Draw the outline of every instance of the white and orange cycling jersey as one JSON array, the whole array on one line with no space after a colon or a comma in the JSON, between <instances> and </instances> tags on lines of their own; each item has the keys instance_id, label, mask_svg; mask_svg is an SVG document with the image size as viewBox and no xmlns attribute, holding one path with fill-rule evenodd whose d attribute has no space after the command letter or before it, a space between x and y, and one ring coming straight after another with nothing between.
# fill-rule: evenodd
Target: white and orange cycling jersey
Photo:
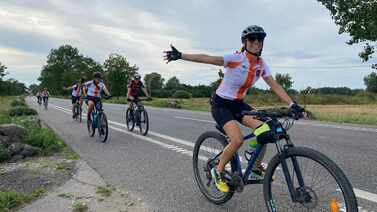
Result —
<instances>
[{"instance_id":1,"label":"white and orange cycling jersey","mask_svg":"<svg viewBox=\"0 0 377 212\"><path fill-rule=\"evenodd\" d=\"M105 84L102 82L100 82L97 84L94 83L94 80L90 81L89 81L84 84L86 86L87 90L87 96L98 97L100 97L101 93L102 92L104 88L106 88Z\"/></svg>"},{"instance_id":2,"label":"white and orange cycling jersey","mask_svg":"<svg viewBox=\"0 0 377 212\"><path fill-rule=\"evenodd\" d=\"M83 86L78 86L80 85L76 84L71 87L72 91L72 96L77 97L81 97L83 90L82 92Z\"/></svg>"},{"instance_id":3,"label":"white and orange cycling jersey","mask_svg":"<svg viewBox=\"0 0 377 212\"><path fill-rule=\"evenodd\" d=\"M270 69L260 56L257 61L253 60L251 55L245 51L243 52L238 52L233 54L225 55L224 58L224 64L225 70L224 77L216 92L217 95L225 99L234 100L239 100L243 99L246 94L247 90L255 84L260 77L266 77L271 76Z\"/></svg>"},{"instance_id":4,"label":"white and orange cycling jersey","mask_svg":"<svg viewBox=\"0 0 377 212\"><path fill-rule=\"evenodd\" d=\"M42 91L41 94L42 97L49 97L49 92L47 91Z\"/></svg>"}]
</instances>

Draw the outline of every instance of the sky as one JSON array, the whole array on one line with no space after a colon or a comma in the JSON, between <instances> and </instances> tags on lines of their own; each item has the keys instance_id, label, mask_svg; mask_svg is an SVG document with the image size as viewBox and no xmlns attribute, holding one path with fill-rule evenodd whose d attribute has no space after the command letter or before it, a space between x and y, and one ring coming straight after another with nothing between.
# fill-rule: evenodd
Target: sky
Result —
<instances>
[{"instance_id":1,"label":"sky","mask_svg":"<svg viewBox=\"0 0 377 212\"><path fill-rule=\"evenodd\" d=\"M28 85L36 83L50 50L64 44L68 44L78 48L81 54L92 58L101 63L112 53L124 55L131 64L137 64L142 75L153 72L160 73L166 80L176 75L181 82L194 85L207 84L216 80L219 67L203 64L196 64L184 61L178 61L167 64L163 62L163 51L168 49L171 42L179 50L185 53L202 53L219 56L237 51L241 48L240 34L245 27L256 24L262 26L267 33L262 56L271 69L272 73L287 73L293 78L295 90L309 87L322 87L326 86L337 87L364 88L363 77L371 72L370 64L377 60L364 63L357 55L362 49L362 45L348 45L344 43L351 38L346 34L339 35L338 30L327 9L315 0L240 0L236 1L210 0L189 0L185 1L167 0L111 0L106 1L92 0L32 0L0 0L0 62L8 67L9 77L14 78ZM266 89L266 84L261 79L255 86Z\"/></svg>"}]
</instances>

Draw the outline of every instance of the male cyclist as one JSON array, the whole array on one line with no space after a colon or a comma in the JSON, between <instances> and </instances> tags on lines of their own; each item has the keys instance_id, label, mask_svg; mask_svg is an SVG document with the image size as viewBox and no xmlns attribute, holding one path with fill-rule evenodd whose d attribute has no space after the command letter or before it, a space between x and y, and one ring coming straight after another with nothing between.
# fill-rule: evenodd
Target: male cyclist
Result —
<instances>
[{"instance_id":1,"label":"male cyclist","mask_svg":"<svg viewBox=\"0 0 377 212\"><path fill-rule=\"evenodd\" d=\"M91 113L95 104L101 100L101 95L102 91L108 96L110 96L110 94L108 90L102 80L102 74L98 72L97 72L93 74L94 79L85 83L84 84L85 87L87 91L86 91L88 102L88 107L87 116L90 120L91 117Z\"/></svg>"},{"instance_id":2,"label":"male cyclist","mask_svg":"<svg viewBox=\"0 0 377 212\"><path fill-rule=\"evenodd\" d=\"M271 143L275 142L275 135L268 124L247 115L243 115L241 111L249 111L253 109L243 101L243 99L248 89L253 86L258 79L262 78L270 87L289 107L293 113L300 115L305 110L292 100L283 88L273 78L269 68L266 63L261 57L263 47L264 39L266 35L263 28L259 26L253 25L246 28L242 31L241 38L242 46L241 51L223 56L213 56L202 54L190 54L182 53L172 46L170 51L165 51L165 59L167 63L171 61L180 59L193 62L211 64L225 67L224 77L215 94L212 99L211 113L217 124L222 127L230 139L230 143L225 147L220 157L218 165L211 170L212 177L218 190L222 192L229 192L229 187L225 180L225 166L241 146L243 142L243 137L238 122L254 130L253 132L256 136L258 143ZM262 169L261 161L258 162L259 169Z\"/></svg>"},{"instance_id":3,"label":"male cyclist","mask_svg":"<svg viewBox=\"0 0 377 212\"><path fill-rule=\"evenodd\" d=\"M128 86L127 99L129 103L129 106L132 110L133 106L133 103L137 103L137 102L139 99L139 91L142 90L147 97L150 98L150 96L147 91L142 82L141 81L141 76L138 74L137 73L134 77L133 81L132 79Z\"/></svg>"},{"instance_id":4,"label":"male cyclist","mask_svg":"<svg viewBox=\"0 0 377 212\"><path fill-rule=\"evenodd\" d=\"M75 105L79 100L80 104L80 108L82 108L82 106L83 102L81 98L84 93L84 85L85 79L83 78L81 78L79 83L75 83L73 86L69 87L63 87L63 90L72 90L71 96L72 104L72 114L73 114L72 118L74 119L75 117L75 113L74 108L75 110Z\"/></svg>"}]
</instances>

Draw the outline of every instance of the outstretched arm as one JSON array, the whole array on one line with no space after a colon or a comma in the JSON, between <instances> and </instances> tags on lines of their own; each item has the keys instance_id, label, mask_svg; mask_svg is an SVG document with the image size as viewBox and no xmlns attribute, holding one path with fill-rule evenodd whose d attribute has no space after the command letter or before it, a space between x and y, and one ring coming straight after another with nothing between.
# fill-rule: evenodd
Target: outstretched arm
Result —
<instances>
[{"instance_id":1,"label":"outstretched arm","mask_svg":"<svg viewBox=\"0 0 377 212\"><path fill-rule=\"evenodd\" d=\"M210 64L215 65L222 66L224 65L224 61L223 57L219 56L212 56L204 54L192 54L182 53L178 51L175 47L171 45L171 50L168 51L164 51L165 54L164 59L166 62L167 63L168 63L175 60L182 59L188 61L200 63Z\"/></svg>"}]
</instances>

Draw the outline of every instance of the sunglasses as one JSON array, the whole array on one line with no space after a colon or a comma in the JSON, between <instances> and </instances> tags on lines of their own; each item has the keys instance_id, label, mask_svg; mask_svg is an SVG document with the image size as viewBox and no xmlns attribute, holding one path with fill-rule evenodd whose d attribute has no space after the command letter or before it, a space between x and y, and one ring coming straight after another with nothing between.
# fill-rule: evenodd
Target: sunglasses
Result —
<instances>
[{"instance_id":1,"label":"sunglasses","mask_svg":"<svg viewBox=\"0 0 377 212\"><path fill-rule=\"evenodd\" d=\"M263 41L266 36L265 34L252 34L250 35L249 35L245 38L248 40L252 42L257 41L255 40L262 41Z\"/></svg>"}]
</instances>

